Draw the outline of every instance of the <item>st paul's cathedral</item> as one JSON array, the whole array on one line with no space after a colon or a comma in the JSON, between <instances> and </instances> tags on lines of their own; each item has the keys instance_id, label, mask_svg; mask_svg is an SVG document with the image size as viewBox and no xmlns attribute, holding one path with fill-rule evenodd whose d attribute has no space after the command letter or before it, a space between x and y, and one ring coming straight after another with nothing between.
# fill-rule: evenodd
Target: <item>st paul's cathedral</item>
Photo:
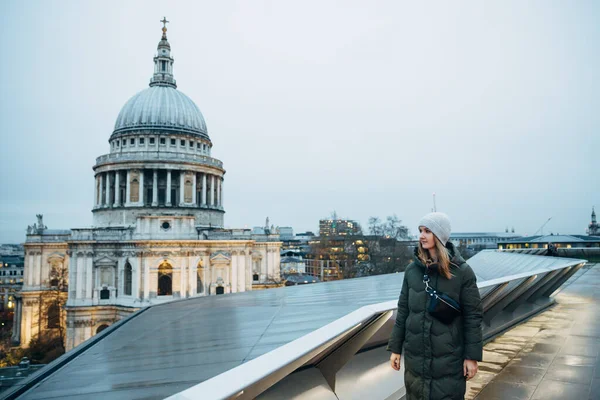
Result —
<instances>
[{"instance_id":1,"label":"st paul's cathedral","mask_svg":"<svg viewBox=\"0 0 600 400\"><path fill-rule=\"evenodd\" d=\"M16 304L13 340L27 347L32 338L47 330L66 328L66 350L71 349L110 325L144 307L177 299L247 291L279 280L281 243L276 232L267 228L262 235L252 234L250 230L224 230L223 186L225 171L222 162L211 156L212 143L202 114L194 102L177 88L173 73L173 61L164 18L163 32L154 59L154 71L148 88L131 97L121 109L109 140L110 152L98 157L94 166L94 184L93 227L86 229L56 230L46 228L41 215L33 226L28 227L25 248L24 285Z\"/></svg>"}]
</instances>

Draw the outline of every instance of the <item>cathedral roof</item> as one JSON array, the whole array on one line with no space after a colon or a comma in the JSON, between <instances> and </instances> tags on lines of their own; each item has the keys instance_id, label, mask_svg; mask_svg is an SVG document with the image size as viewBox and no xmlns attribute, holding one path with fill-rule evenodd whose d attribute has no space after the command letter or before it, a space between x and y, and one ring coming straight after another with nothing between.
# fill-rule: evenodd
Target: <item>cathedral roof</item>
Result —
<instances>
[{"instance_id":1,"label":"cathedral roof","mask_svg":"<svg viewBox=\"0 0 600 400\"><path fill-rule=\"evenodd\" d=\"M187 96L172 86L154 85L136 94L124 105L119 114L116 121L113 134L144 130L175 131L207 136L207 128L202 113L193 101Z\"/></svg>"}]
</instances>

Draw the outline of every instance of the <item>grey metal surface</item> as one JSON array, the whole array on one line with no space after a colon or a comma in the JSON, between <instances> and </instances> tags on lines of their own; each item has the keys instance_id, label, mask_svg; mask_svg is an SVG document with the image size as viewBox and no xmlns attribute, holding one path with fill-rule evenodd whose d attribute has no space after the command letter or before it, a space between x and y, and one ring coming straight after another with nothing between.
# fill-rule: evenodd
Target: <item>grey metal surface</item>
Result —
<instances>
[{"instance_id":1,"label":"grey metal surface","mask_svg":"<svg viewBox=\"0 0 600 400\"><path fill-rule=\"evenodd\" d=\"M22 396L23 399L65 398L158 399L174 394L247 362L316 330L364 306L397 300L403 279L403 273L243 293L188 299L151 307L137 317L123 324L110 335L105 337ZM510 275L511 268L522 272L525 267L535 271L541 265L551 269L565 260L553 258L540 264L531 260L521 262L516 258L511 258L511 266L507 266L508 254L493 252L494 256L485 258L485 262L474 260L473 267L480 275L496 277ZM484 282L480 282L480 287L486 286ZM516 255L527 258L534 256Z\"/></svg>"},{"instance_id":2,"label":"grey metal surface","mask_svg":"<svg viewBox=\"0 0 600 400\"><path fill-rule=\"evenodd\" d=\"M202 114L194 102L187 96L175 88L167 86L152 86L138 93L128 100L121 110L115 124L114 133L128 132L134 130L147 130L151 129L164 130L172 130L207 136L207 128Z\"/></svg>"},{"instance_id":3,"label":"grey metal surface","mask_svg":"<svg viewBox=\"0 0 600 400\"><path fill-rule=\"evenodd\" d=\"M522 254L491 250L483 250L467 261L479 279L485 281L500 278L506 276L532 272L534 271L545 272L565 267L580 260L566 258L546 257L526 254Z\"/></svg>"}]
</instances>

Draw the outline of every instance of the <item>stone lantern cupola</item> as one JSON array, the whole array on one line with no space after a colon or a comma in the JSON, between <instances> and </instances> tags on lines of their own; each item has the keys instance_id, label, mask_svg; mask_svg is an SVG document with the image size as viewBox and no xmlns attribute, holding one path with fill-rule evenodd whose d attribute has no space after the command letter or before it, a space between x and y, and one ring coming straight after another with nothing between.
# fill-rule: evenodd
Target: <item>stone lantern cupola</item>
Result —
<instances>
[{"instance_id":1,"label":"stone lantern cupola","mask_svg":"<svg viewBox=\"0 0 600 400\"><path fill-rule=\"evenodd\" d=\"M150 81L150 86L169 86L176 88L176 82L173 76L173 65L174 59L170 56L171 49L166 34L167 30L166 25L169 21L164 18L160 21L163 23L162 36L157 48L157 54L154 58L154 74Z\"/></svg>"}]
</instances>

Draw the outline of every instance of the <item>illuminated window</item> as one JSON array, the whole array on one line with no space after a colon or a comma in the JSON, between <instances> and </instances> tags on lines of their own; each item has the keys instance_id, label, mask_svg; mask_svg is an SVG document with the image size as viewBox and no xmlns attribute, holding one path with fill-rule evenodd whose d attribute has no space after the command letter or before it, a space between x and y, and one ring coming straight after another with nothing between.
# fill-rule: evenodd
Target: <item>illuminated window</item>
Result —
<instances>
[{"instance_id":1,"label":"illuminated window","mask_svg":"<svg viewBox=\"0 0 600 400\"><path fill-rule=\"evenodd\" d=\"M165 261L159 266L158 277L158 287L157 294L160 296L168 295L172 295L172 277L173 271L172 267L169 263Z\"/></svg>"}]
</instances>

